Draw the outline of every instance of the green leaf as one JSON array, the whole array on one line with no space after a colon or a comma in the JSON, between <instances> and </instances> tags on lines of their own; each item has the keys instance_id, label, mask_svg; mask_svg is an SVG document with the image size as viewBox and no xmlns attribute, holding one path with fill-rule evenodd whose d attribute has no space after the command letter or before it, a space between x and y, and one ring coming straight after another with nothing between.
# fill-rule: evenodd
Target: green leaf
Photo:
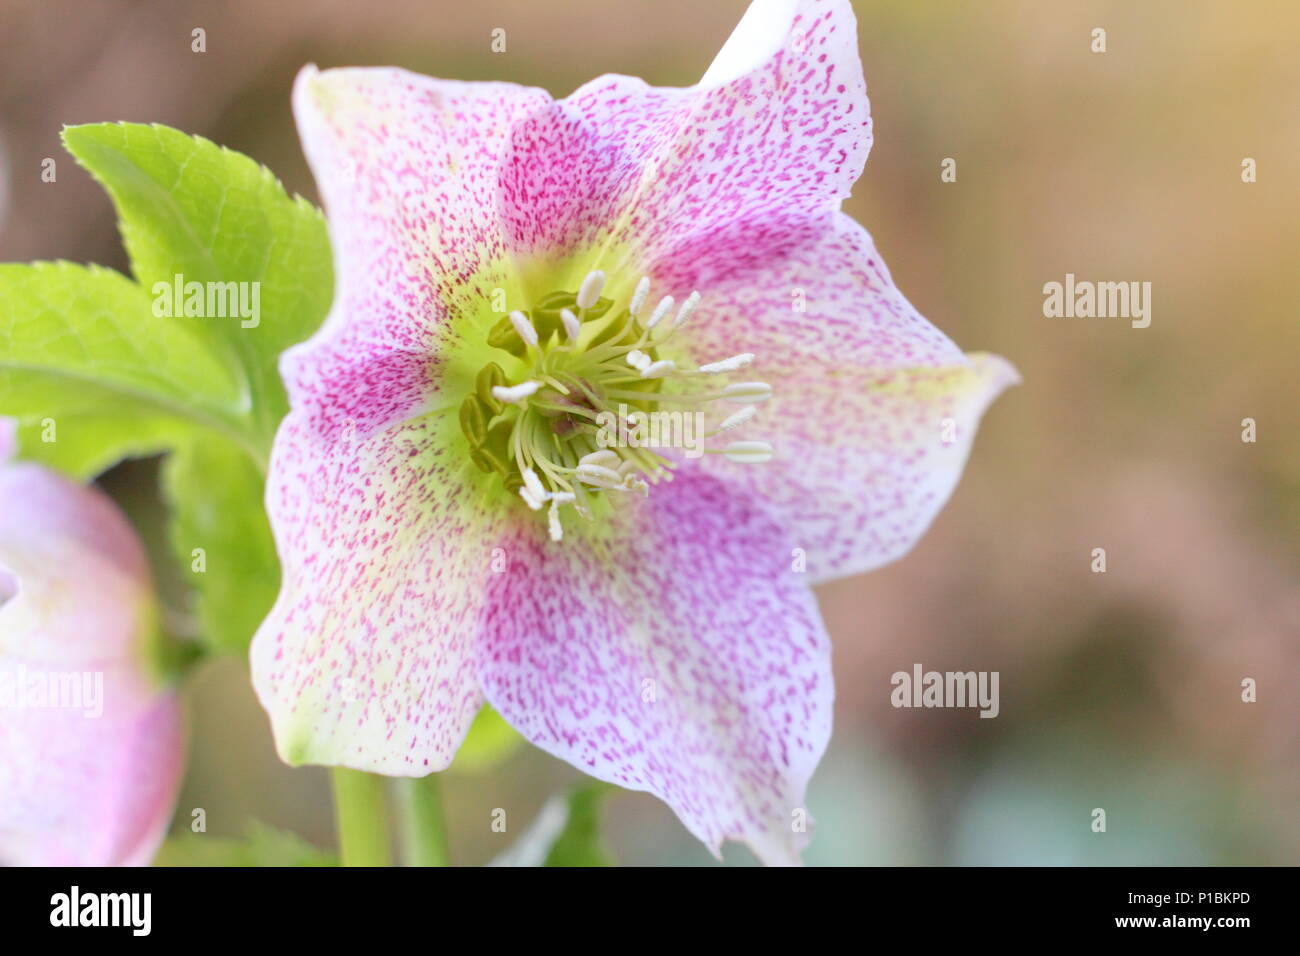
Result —
<instances>
[{"instance_id":1,"label":"green leaf","mask_svg":"<svg viewBox=\"0 0 1300 956\"><path fill-rule=\"evenodd\" d=\"M328 310L333 290L331 252L323 216L308 201L287 194L271 172L247 157L166 127L123 123L66 127L63 133L64 145L108 191L118 211L123 236L137 282L152 294L156 283L173 285L178 274L186 282L258 283L260 311L256 327L246 327L239 317L177 318L208 338L212 348L244 373L251 395L251 435L265 450L288 406L276 366L281 351L314 333Z\"/></svg>"},{"instance_id":2,"label":"green leaf","mask_svg":"<svg viewBox=\"0 0 1300 956\"><path fill-rule=\"evenodd\" d=\"M166 840L153 864L160 867L326 867L339 865L334 855L319 849L292 833L254 822L249 828L247 837L242 840L189 833Z\"/></svg>"},{"instance_id":3,"label":"green leaf","mask_svg":"<svg viewBox=\"0 0 1300 956\"><path fill-rule=\"evenodd\" d=\"M156 453L198 424L238 439L248 397L234 370L217 358L191 327L153 314L151 301L136 284L112 270L55 262L28 265L0 264L0 414L18 419L23 454L81 477L92 475L125 456Z\"/></svg>"},{"instance_id":4,"label":"green leaf","mask_svg":"<svg viewBox=\"0 0 1300 956\"><path fill-rule=\"evenodd\" d=\"M320 212L303 199L289 196L270 172L246 157L163 126L98 124L64 128L64 144L108 191L116 207L136 282L105 269L60 263L0 266L0 414L19 419L22 454L85 479L126 457L175 451L164 475L173 514L172 542L198 592L198 612L208 645L241 652L278 591L278 563L262 504L264 471L275 431L288 406L277 368L281 351L313 334L328 310L334 284L328 235ZM208 289L214 282L240 294L239 305L257 305L255 313L225 310L225 317L184 313L191 288ZM206 570L196 573L194 549L201 549Z\"/></svg>"},{"instance_id":5,"label":"green leaf","mask_svg":"<svg viewBox=\"0 0 1300 956\"><path fill-rule=\"evenodd\" d=\"M116 207L136 282L110 271L61 263L0 267L0 414L19 418L22 453L84 479L126 457L173 451L164 471L165 492L173 513L171 536L184 573L197 590L197 613L207 645L241 653L275 598L279 580L278 562L263 506L263 475L274 433L288 406L277 368L281 351L313 334L329 309L333 283L330 247L321 212L300 198L289 196L270 172L246 157L163 126L97 124L64 128L66 147L108 191ZM242 283L243 304L257 303L257 314L185 315L189 283Z\"/></svg>"},{"instance_id":6,"label":"green leaf","mask_svg":"<svg viewBox=\"0 0 1300 956\"><path fill-rule=\"evenodd\" d=\"M197 594L197 614L205 642L222 650L243 654L256 629L274 603L279 588L280 574L275 545L263 505L263 478L253 461L234 444L213 433L196 432L178 445L163 469L164 490L172 510L171 539L183 573Z\"/></svg>"},{"instance_id":7,"label":"green leaf","mask_svg":"<svg viewBox=\"0 0 1300 956\"><path fill-rule=\"evenodd\" d=\"M492 866L604 867L614 865L612 857L604 845L600 835L600 812L605 798L615 787L594 780L565 794L551 797L522 837L508 850L493 861Z\"/></svg>"}]
</instances>

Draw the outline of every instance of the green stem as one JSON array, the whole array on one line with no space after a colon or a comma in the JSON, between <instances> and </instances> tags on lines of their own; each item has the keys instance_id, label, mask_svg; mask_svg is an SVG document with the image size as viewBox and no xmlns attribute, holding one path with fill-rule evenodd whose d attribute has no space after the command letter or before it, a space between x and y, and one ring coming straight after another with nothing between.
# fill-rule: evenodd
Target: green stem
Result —
<instances>
[{"instance_id":1,"label":"green stem","mask_svg":"<svg viewBox=\"0 0 1300 956\"><path fill-rule=\"evenodd\" d=\"M449 866L448 838L441 800L441 786L438 774L434 773L422 778L403 778L395 780L399 798L403 865L418 867Z\"/></svg>"},{"instance_id":2,"label":"green stem","mask_svg":"<svg viewBox=\"0 0 1300 956\"><path fill-rule=\"evenodd\" d=\"M387 818L382 777L344 768L333 768L332 775L337 834L342 866L350 867L383 867L391 865Z\"/></svg>"}]
</instances>

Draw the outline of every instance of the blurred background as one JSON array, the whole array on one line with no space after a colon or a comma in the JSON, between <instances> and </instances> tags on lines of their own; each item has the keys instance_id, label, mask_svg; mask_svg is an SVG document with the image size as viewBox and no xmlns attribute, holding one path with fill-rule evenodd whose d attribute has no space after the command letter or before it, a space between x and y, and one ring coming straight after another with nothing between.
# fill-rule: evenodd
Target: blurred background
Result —
<instances>
[{"instance_id":1,"label":"blurred background","mask_svg":"<svg viewBox=\"0 0 1300 956\"><path fill-rule=\"evenodd\" d=\"M855 3L877 142L847 210L870 228L902 291L961 346L1009 356L1026 380L991 408L956 496L912 554L887 569L819 589L835 650L836 730L808 800L819 827L805 859L814 864L1300 864L1300 214L1300 7L1290 0L1093 2L866 0ZM396 65L446 78L515 80L562 95L602 72L635 73L660 86L697 81L747 4L742 0L399 0L3 2L0 6L0 261L63 258L127 268L108 199L59 147L61 125L111 120L165 123L247 153L272 168L291 190L316 198L292 125L288 93L301 65ZM192 752L176 830L188 830L190 808L205 808L210 835L241 836L252 819L291 829L323 849L333 844L327 775L279 765L241 660L207 662L187 687ZM576 771L525 745L491 770L452 769L444 781L455 861L477 865L498 854L553 791L580 778ZM641 794L618 794L606 808L607 841L622 864L711 864L711 859L660 802ZM1000 671L1001 715L988 721L972 710L891 708L889 675L919 663L927 670ZM1081 279L1152 282L1152 322L1043 317L1043 285L1070 272ZM103 479L150 533L161 526L152 462L128 462ZM506 807L512 833L493 833L490 813ZM39 181L44 157L58 159L57 185ZM206 29L207 53L190 52L193 28ZM1090 831L1094 807L1106 808L1107 833ZM1107 53L1090 52L1095 27L1107 30ZM1242 702L1242 679L1258 681L1258 702ZM1106 548L1107 573L1091 571L1093 548ZM1242 419L1256 419L1258 441L1242 443ZM1258 182L1242 183L1243 158L1257 161ZM491 30L506 29L507 52L491 51ZM753 863L745 848L729 846L728 864ZM941 162L956 159L957 182L940 181Z\"/></svg>"}]
</instances>

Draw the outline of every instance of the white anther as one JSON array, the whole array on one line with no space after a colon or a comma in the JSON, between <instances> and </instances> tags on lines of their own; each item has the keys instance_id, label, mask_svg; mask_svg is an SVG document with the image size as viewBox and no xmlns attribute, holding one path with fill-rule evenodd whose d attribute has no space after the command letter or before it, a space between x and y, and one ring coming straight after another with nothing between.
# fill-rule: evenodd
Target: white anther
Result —
<instances>
[{"instance_id":1,"label":"white anther","mask_svg":"<svg viewBox=\"0 0 1300 956\"><path fill-rule=\"evenodd\" d=\"M576 296L576 303L580 309L590 308L598 302L605 283L605 272L596 270L589 273L584 280Z\"/></svg>"},{"instance_id":2,"label":"white anther","mask_svg":"<svg viewBox=\"0 0 1300 956\"><path fill-rule=\"evenodd\" d=\"M651 365L652 361L649 355L639 350L633 350L626 355L626 360L630 366L642 372Z\"/></svg>"},{"instance_id":3,"label":"white anther","mask_svg":"<svg viewBox=\"0 0 1300 956\"><path fill-rule=\"evenodd\" d=\"M659 360L641 369L640 374L640 378L647 379L662 378L674 371L676 367L675 363L671 360Z\"/></svg>"},{"instance_id":4,"label":"white anther","mask_svg":"<svg viewBox=\"0 0 1300 956\"><path fill-rule=\"evenodd\" d=\"M521 473L524 486L537 501L544 501L548 499L549 495L544 486L534 471L530 468L524 468Z\"/></svg>"},{"instance_id":5,"label":"white anther","mask_svg":"<svg viewBox=\"0 0 1300 956\"><path fill-rule=\"evenodd\" d=\"M612 490L623 489L623 480L617 471L597 465L579 465L575 470L575 477L585 483L598 487Z\"/></svg>"},{"instance_id":6,"label":"white anther","mask_svg":"<svg viewBox=\"0 0 1300 956\"><path fill-rule=\"evenodd\" d=\"M736 428L754 418L758 414L758 409L756 405L747 405L729 416L720 423L716 430L719 433L728 431Z\"/></svg>"},{"instance_id":7,"label":"white anther","mask_svg":"<svg viewBox=\"0 0 1300 956\"><path fill-rule=\"evenodd\" d=\"M649 496L649 484L643 479L637 476L629 475L624 479L623 486L624 490L636 492L640 492L644 498Z\"/></svg>"},{"instance_id":8,"label":"white anther","mask_svg":"<svg viewBox=\"0 0 1300 956\"><path fill-rule=\"evenodd\" d=\"M634 460L629 459L622 462L618 467L618 474L625 478L629 475L639 473L640 469L640 465Z\"/></svg>"},{"instance_id":9,"label":"white anther","mask_svg":"<svg viewBox=\"0 0 1300 956\"><path fill-rule=\"evenodd\" d=\"M730 461L749 464L768 462L773 457L773 449L771 445L762 441L736 441L728 444L724 450L725 457Z\"/></svg>"},{"instance_id":10,"label":"white anther","mask_svg":"<svg viewBox=\"0 0 1300 956\"><path fill-rule=\"evenodd\" d=\"M537 346L540 341L536 330L528 316L519 311L512 311L509 316L510 321L515 330L528 346Z\"/></svg>"},{"instance_id":11,"label":"white anther","mask_svg":"<svg viewBox=\"0 0 1300 956\"><path fill-rule=\"evenodd\" d=\"M743 353L717 362L709 363L700 367L698 371L709 374L733 372L749 365L755 358L754 353Z\"/></svg>"},{"instance_id":12,"label":"white anther","mask_svg":"<svg viewBox=\"0 0 1300 956\"><path fill-rule=\"evenodd\" d=\"M680 327L685 323L698 306L701 300L701 296L697 291L693 291L688 297L681 307L674 321L674 327Z\"/></svg>"},{"instance_id":13,"label":"white anther","mask_svg":"<svg viewBox=\"0 0 1300 956\"><path fill-rule=\"evenodd\" d=\"M646 329L653 329L672 309L674 304L674 300L672 296L665 296L658 304L653 312L644 324Z\"/></svg>"},{"instance_id":14,"label":"white anther","mask_svg":"<svg viewBox=\"0 0 1300 956\"><path fill-rule=\"evenodd\" d=\"M520 496L531 510L537 511L541 509L544 499L536 497L530 489L526 485L519 489Z\"/></svg>"},{"instance_id":15,"label":"white anther","mask_svg":"<svg viewBox=\"0 0 1300 956\"><path fill-rule=\"evenodd\" d=\"M561 505L574 503L576 500L576 495L571 492L558 491L551 493L550 497L553 504Z\"/></svg>"},{"instance_id":16,"label":"white anther","mask_svg":"<svg viewBox=\"0 0 1300 956\"><path fill-rule=\"evenodd\" d=\"M724 388L722 394L723 398L734 403L743 404L759 403L768 400L772 394L771 386L763 382L743 382L728 385Z\"/></svg>"},{"instance_id":17,"label":"white anther","mask_svg":"<svg viewBox=\"0 0 1300 956\"><path fill-rule=\"evenodd\" d=\"M536 393L541 386L540 382L530 380L513 386L493 386L492 395L500 401L513 404L520 404L526 399Z\"/></svg>"},{"instance_id":18,"label":"white anther","mask_svg":"<svg viewBox=\"0 0 1300 956\"><path fill-rule=\"evenodd\" d=\"M578 466L591 465L611 469L618 469L621 459L617 453L608 449L602 449L587 454L579 459Z\"/></svg>"},{"instance_id":19,"label":"white anther","mask_svg":"<svg viewBox=\"0 0 1300 956\"><path fill-rule=\"evenodd\" d=\"M568 337L570 341L576 341L579 337L581 333L581 323L571 310L566 308L561 310L560 315L561 321Z\"/></svg>"},{"instance_id":20,"label":"white anther","mask_svg":"<svg viewBox=\"0 0 1300 956\"><path fill-rule=\"evenodd\" d=\"M643 307L648 295L650 285L650 281L648 277L642 277L639 281L635 289L628 307L629 314L634 317L638 316Z\"/></svg>"},{"instance_id":21,"label":"white anther","mask_svg":"<svg viewBox=\"0 0 1300 956\"><path fill-rule=\"evenodd\" d=\"M558 509L560 504L557 500L553 500L548 512L548 521L549 535L551 540L557 542L561 541L563 537L563 530Z\"/></svg>"}]
</instances>

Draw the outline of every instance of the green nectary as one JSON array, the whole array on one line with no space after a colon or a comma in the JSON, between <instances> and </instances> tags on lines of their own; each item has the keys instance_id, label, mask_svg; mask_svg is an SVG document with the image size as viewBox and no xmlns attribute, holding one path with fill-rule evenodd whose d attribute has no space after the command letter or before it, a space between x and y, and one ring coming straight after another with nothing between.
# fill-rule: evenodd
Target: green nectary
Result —
<instances>
[{"instance_id":1,"label":"green nectary","mask_svg":"<svg viewBox=\"0 0 1300 956\"><path fill-rule=\"evenodd\" d=\"M517 449L524 452L523 459L541 464L549 490L560 490L562 469L573 469L581 457L598 450L596 417L603 411L617 416L619 404L647 412L655 410L654 397L662 385L662 379L641 379L624 358L642 342L644 334L627 308L611 314L614 302L602 297L585 310L578 307L577 293L561 291L544 296L534 308L514 313L530 321L539 341L532 348L517 331L511 316L504 316L487 334L487 344L531 365L531 378L544 384L523 406L505 402L495 396L492 389L510 385L501 364L490 361L477 373L474 390L460 403L460 426L470 445L470 457L482 472L498 475L509 491L522 488L525 463L518 460ZM585 332L575 342L567 336L561 313L566 310L580 322ZM655 455L645 463L647 471L658 472L667 460ZM656 348L643 349L653 362L659 357ZM611 403L610 391L617 391L621 397ZM515 431L520 433L516 450Z\"/></svg>"}]
</instances>

